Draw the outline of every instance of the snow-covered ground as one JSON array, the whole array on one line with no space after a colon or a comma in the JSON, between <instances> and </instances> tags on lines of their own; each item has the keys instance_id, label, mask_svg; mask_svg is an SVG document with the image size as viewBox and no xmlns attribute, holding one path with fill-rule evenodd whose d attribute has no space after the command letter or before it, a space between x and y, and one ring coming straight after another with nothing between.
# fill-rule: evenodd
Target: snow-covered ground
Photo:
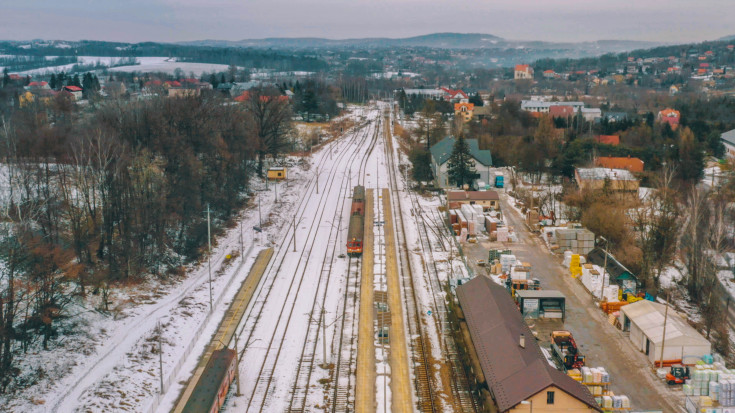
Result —
<instances>
[{"instance_id":1,"label":"snow-covered ground","mask_svg":"<svg viewBox=\"0 0 735 413\"><path fill-rule=\"evenodd\" d=\"M279 254L291 256L291 218L299 212L303 215L310 210L297 203L309 198L315 189L314 171L294 167L289 170L289 181L258 192L263 222L264 235L256 238L252 228L259 224L258 208L252 205L241 217L244 239L244 257L228 259L227 255L241 252L240 226L233 228L218 240L212 255L212 283L214 310L209 313L208 269L206 262L188 269L188 276L183 281L168 285L153 282L133 288L114 290L112 299L116 305L114 318L80 306L73 309L79 314L68 328L81 332L66 339L53 350L28 355L22 368L43 369L44 378L21 393L0 399L0 405L12 411L36 412L49 411L149 411L159 400L159 334L161 338L163 373L166 390L159 409L170 407L181 389L180 382L186 380L219 321L261 247L275 244ZM349 153L360 139L338 140L314 154L311 160L314 165L321 165L319 183L321 192L328 194L319 204L335 207L334 199L340 199L357 180L357 172L345 173L344 164L332 167L328 159L337 157L340 150ZM342 249L345 224L326 225L321 216L311 216L310 224L317 227L320 235L307 241L322 253L325 230L335 229L333 248ZM335 317L338 298L339 282L333 282L327 302L327 321ZM303 243L299 236L305 236L308 219L301 221L296 236L297 244ZM249 350L263 345L264 338L251 340ZM336 263L334 273L339 274L346 272L346 264ZM305 326L300 308L293 315L299 318L298 327ZM242 363L244 378L254 364ZM314 381L326 377L326 373L313 375ZM281 280L288 280L293 277L282 272ZM276 295L284 293L280 288L273 288ZM313 211L319 211L314 200ZM312 257L309 261L316 263L318 258ZM288 341L292 343L290 330Z\"/></svg>"},{"instance_id":2,"label":"snow-covered ground","mask_svg":"<svg viewBox=\"0 0 735 413\"><path fill-rule=\"evenodd\" d=\"M109 69L110 72L160 72L172 74L178 69L181 69L186 76L192 74L197 77L205 73L213 73L226 72L230 66L222 64L179 62L174 58L162 57L138 57L139 64L135 65L114 67Z\"/></svg>"},{"instance_id":3,"label":"snow-covered ground","mask_svg":"<svg viewBox=\"0 0 735 413\"><path fill-rule=\"evenodd\" d=\"M98 64L109 67L115 65L124 60L128 60L126 58L105 56L77 56L78 62L70 64L53 66L48 66L19 72L17 73L24 76L27 75L32 75L30 76L52 73L57 73L62 71L67 72L72 69L76 65L91 65ZM48 61L59 56L57 56L44 56ZM139 60L148 58L142 57L144 58L136 58ZM5 55L5 57L14 57Z\"/></svg>"},{"instance_id":4,"label":"snow-covered ground","mask_svg":"<svg viewBox=\"0 0 735 413\"><path fill-rule=\"evenodd\" d=\"M331 142L318 155L322 161L318 170L318 193L316 181L306 183L298 209L281 211L280 220L297 222L295 253L291 228L286 228L281 242L277 243L274 255L251 305L247 310L240 332L241 349L247 345L240 363L241 396L231 395L225 411L261 410L266 411L288 411L288 407L314 409L325 404L325 397L332 397L323 383L330 380L331 372L319 366L324 360L322 345L326 337L327 361L333 362L336 351L341 351L335 345L343 311L349 259L339 257L344 251L352 188L361 182L360 165L367 157L377 120L378 112L370 109L365 114L370 123L357 122L359 126L342 138ZM325 338L319 328L322 305L324 309L327 328ZM372 158L366 161L367 167L366 179L372 168ZM354 315L355 307L348 305L348 310Z\"/></svg>"}]
</instances>

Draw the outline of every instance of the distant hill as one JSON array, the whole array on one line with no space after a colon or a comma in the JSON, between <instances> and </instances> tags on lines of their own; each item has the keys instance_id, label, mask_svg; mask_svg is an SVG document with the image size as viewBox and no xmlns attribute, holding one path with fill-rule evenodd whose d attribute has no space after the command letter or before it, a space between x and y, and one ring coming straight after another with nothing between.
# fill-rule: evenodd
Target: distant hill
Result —
<instances>
[{"instance_id":1,"label":"distant hill","mask_svg":"<svg viewBox=\"0 0 735 413\"><path fill-rule=\"evenodd\" d=\"M716 40L721 41L731 41L735 40L735 35L728 35L730 36L725 36L718 39Z\"/></svg>"},{"instance_id":2,"label":"distant hill","mask_svg":"<svg viewBox=\"0 0 735 413\"><path fill-rule=\"evenodd\" d=\"M286 49L356 48L422 47L448 49L502 49L515 48L540 50L563 49L595 54L613 53L636 49L655 47L663 44L654 42L617 40L606 40L572 43L559 43L539 41L531 41L509 40L490 34L470 33L436 33L405 38L366 38L344 39L306 38L278 38L248 39L237 41L213 40L191 41L178 43L184 45L218 47L240 47Z\"/></svg>"}]
</instances>

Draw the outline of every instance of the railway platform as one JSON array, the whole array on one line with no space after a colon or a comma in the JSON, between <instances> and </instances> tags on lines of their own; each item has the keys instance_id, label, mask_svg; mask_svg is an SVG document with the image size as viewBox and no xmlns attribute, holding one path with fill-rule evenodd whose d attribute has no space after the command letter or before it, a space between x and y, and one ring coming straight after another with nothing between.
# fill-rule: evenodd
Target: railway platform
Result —
<instances>
[{"instance_id":1,"label":"railway platform","mask_svg":"<svg viewBox=\"0 0 735 413\"><path fill-rule=\"evenodd\" d=\"M230 344L233 340L235 331L243 316L273 254L273 247L260 251L249 273L229 307L219 325L217 330L199 361L183 392L177 401L173 412L178 413L182 412L187 402L197 385L213 352L218 349L223 347L223 343Z\"/></svg>"}]
</instances>

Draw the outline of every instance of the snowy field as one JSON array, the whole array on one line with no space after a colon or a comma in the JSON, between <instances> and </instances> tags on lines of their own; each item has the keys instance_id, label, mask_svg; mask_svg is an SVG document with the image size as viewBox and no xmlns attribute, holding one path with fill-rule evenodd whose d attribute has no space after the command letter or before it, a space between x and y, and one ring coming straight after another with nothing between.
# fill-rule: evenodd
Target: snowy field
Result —
<instances>
[{"instance_id":1,"label":"snowy field","mask_svg":"<svg viewBox=\"0 0 735 413\"><path fill-rule=\"evenodd\" d=\"M222 64L179 62L174 58L160 57L138 57L139 64L135 65L114 67L109 69L110 72L159 72L173 74L177 69L181 69L186 75L192 74L196 77L200 77L204 73L212 73L227 72L229 66Z\"/></svg>"},{"instance_id":2,"label":"snowy field","mask_svg":"<svg viewBox=\"0 0 735 413\"><path fill-rule=\"evenodd\" d=\"M17 74L34 76L62 72L68 72L76 65L92 65L99 64L109 67L109 72L159 72L173 74L177 69L181 69L186 75L192 74L197 77L201 76L204 73L213 73L226 72L230 66L222 64L180 62L173 58L160 56L136 57L137 64L113 67L127 58L104 56L78 56L78 62L71 64L44 67L20 72ZM49 60L58 56L45 56Z\"/></svg>"}]
</instances>

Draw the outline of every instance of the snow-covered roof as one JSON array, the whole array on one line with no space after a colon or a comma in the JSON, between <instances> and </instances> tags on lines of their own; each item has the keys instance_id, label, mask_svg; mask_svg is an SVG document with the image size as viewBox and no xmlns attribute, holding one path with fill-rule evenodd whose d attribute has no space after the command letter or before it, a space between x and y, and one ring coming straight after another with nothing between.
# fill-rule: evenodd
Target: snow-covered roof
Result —
<instances>
[{"instance_id":1,"label":"snow-covered roof","mask_svg":"<svg viewBox=\"0 0 735 413\"><path fill-rule=\"evenodd\" d=\"M617 169L603 168L577 168L577 172L580 179L585 180L602 180L606 179L615 180L626 180L635 181L636 179L634 175L630 171L623 169Z\"/></svg>"},{"instance_id":2,"label":"snow-covered roof","mask_svg":"<svg viewBox=\"0 0 735 413\"><path fill-rule=\"evenodd\" d=\"M710 346L709 341L687 323L685 319L671 308L665 318L666 306L661 304L646 300L642 300L637 302L623 306L621 310L644 334L653 343L658 344L662 342L664 337L664 320L666 317L666 328L665 345L690 346Z\"/></svg>"},{"instance_id":3,"label":"snow-covered roof","mask_svg":"<svg viewBox=\"0 0 735 413\"><path fill-rule=\"evenodd\" d=\"M735 129L728 131L721 134L721 139L725 141L727 143L731 145L735 145Z\"/></svg>"}]
</instances>

